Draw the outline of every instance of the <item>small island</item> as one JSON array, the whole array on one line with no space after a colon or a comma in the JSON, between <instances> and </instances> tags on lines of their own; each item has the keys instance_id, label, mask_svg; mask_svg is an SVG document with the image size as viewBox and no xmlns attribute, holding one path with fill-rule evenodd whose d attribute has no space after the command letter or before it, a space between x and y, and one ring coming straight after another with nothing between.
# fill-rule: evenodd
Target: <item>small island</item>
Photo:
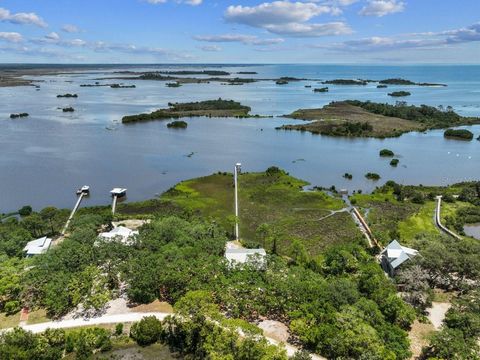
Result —
<instances>
[{"instance_id":1,"label":"small island","mask_svg":"<svg viewBox=\"0 0 480 360\"><path fill-rule=\"evenodd\" d=\"M345 173L343 176L343 178L348 179L346 180L351 180L353 179L353 175L349 173Z\"/></svg>"},{"instance_id":2,"label":"small island","mask_svg":"<svg viewBox=\"0 0 480 360\"><path fill-rule=\"evenodd\" d=\"M167 124L168 129L169 128L182 129L186 129L188 127L188 123L180 120L181 121L174 121Z\"/></svg>"},{"instance_id":3,"label":"small island","mask_svg":"<svg viewBox=\"0 0 480 360\"><path fill-rule=\"evenodd\" d=\"M289 83L289 81L285 79L278 79L276 82L277 85L285 85Z\"/></svg>"},{"instance_id":4,"label":"small island","mask_svg":"<svg viewBox=\"0 0 480 360\"><path fill-rule=\"evenodd\" d=\"M388 93L388 96L395 97L403 97L410 96L411 94L410 92L406 91L396 91L394 92Z\"/></svg>"},{"instance_id":5,"label":"small island","mask_svg":"<svg viewBox=\"0 0 480 360\"><path fill-rule=\"evenodd\" d=\"M62 111L65 112L73 112L75 111L73 107L65 107L67 108L63 108Z\"/></svg>"},{"instance_id":6,"label":"small island","mask_svg":"<svg viewBox=\"0 0 480 360\"><path fill-rule=\"evenodd\" d=\"M377 88L388 88L388 86L383 84L379 84L381 85L377 85Z\"/></svg>"},{"instance_id":7,"label":"small island","mask_svg":"<svg viewBox=\"0 0 480 360\"><path fill-rule=\"evenodd\" d=\"M392 167L396 167L399 163L399 159L394 158L394 160L393 158L390 162L390 164Z\"/></svg>"},{"instance_id":8,"label":"small island","mask_svg":"<svg viewBox=\"0 0 480 360\"><path fill-rule=\"evenodd\" d=\"M237 72L237 74L251 75L258 74L257 72L253 71L239 71L241 72Z\"/></svg>"},{"instance_id":9,"label":"small island","mask_svg":"<svg viewBox=\"0 0 480 360\"><path fill-rule=\"evenodd\" d=\"M400 78L391 78L389 79L380 80L378 84L387 85L391 85L410 86L408 85L417 86L423 86L428 87L426 86L437 87L444 87L448 86L446 84L432 83L417 83L410 80L408 80Z\"/></svg>"},{"instance_id":10,"label":"small island","mask_svg":"<svg viewBox=\"0 0 480 360\"><path fill-rule=\"evenodd\" d=\"M342 85L361 85L363 86L368 84L368 81L364 80L356 79L335 79L331 80L323 81L322 84Z\"/></svg>"},{"instance_id":11,"label":"small island","mask_svg":"<svg viewBox=\"0 0 480 360\"><path fill-rule=\"evenodd\" d=\"M123 116L122 121L123 124L145 121L156 120L173 119L185 117L199 117L203 116L208 117L235 117L239 118L254 117L259 117L257 116L248 115L252 108L242 105L238 102L231 100L224 100L220 98L216 100L210 100L198 102L178 103L169 103L169 108L157 110L151 113L146 113L135 115Z\"/></svg>"},{"instance_id":12,"label":"small island","mask_svg":"<svg viewBox=\"0 0 480 360\"><path fill-rule=\"evenodd\" d=\"M380 157L392 157L394 156L394 152L388 149L382 149L379 153Z\"/></svg>"},{"instance_id":13,"label":"small island","mask_svg":"<svg viewBox=\"0 0 480 360\"><path fill-rule=\"evenodd\" d=\"M68 94L58 95L57 94L57 98L78 98L78 95L77 94L73 94L67 93Z\"/></svg>"},{"instance_id":14,"label":"small island","mask_svg":"<svg viewBox=\"0 0 480 360\"><path fill-rule=\"evenodd\" d=\"M370 173L365 174L365 178L369 179L370 180L377 181L381 178L379 174L375 173L374 173L368 172Z\"/></svg>"},{"instance_id":15,"label":"small island","mask_svg":"<svg viewBox=\"0 0 480 360\"><path fill-rule=\"evenodd\" d=\"M182 86L183 85L178 82L169 82L165 84L167 85L165 86L172 88L177 88Z\"/></svg>"},{"instance_id":16,"label":"small island","mask_svg":"<svg viewBox=\"0 0 480 360\"><path fill-rule=\"evenodd\" d=\"M115 89L130 88L136 88L136 85L127 85L115 84L111 84L110 87L111 88Z\"/></svg>"},{"instance_id":17,"label":"small island","mask_svg":"<svg viewBox=\"0 0 480 360\"><path fill-rule=\"evenodd\" d=\"M424 105L419 106L409 105L403 102L399 102L395 105L354 100L332 102L322 108L316 109L300 109L283 117L310 121L306 124L284 125L276 129L306 131L316 134L335 136L358 137L374 137L379 138L396 137L411 131L424 131L432 129L445 129L456 126L480 124L480 118L472 117L464 117L454 112L451 108L435 107Z\"/></svg>"},{"instance_id":18,"label":"small island","mask_svg":"<svg viewBox=\"0 0 480 360\"><path fill-rule=\"evenodd\" d=\"M324 93L329 91L329 88L327 87L323 87L321 88L317 88L313 89L313 92L318 93Z\"/></svg>"},{"instance_id":19,"label":"small island","mask_svg":"<svg viewBox=\"0 0 480 360\"><path fill-rule=\"evenodd\" d=\"M23 113L14 113L10 114L10 117L11 119L20 118L28 117L29 115L29 114L25 112Z\"/></svg>"},{"instance_id":20,"label":"small island","mask_svg":"<svg viewBox=\"0 0 480 360\"><path fill-rule=\"evenodd\" d=\"M444 137L447 138L462 140L465 140L469 141L473 139L474 135L473 133L468 130L464 129L447 129L444 133Z\"/></svg>"}]
</instances>

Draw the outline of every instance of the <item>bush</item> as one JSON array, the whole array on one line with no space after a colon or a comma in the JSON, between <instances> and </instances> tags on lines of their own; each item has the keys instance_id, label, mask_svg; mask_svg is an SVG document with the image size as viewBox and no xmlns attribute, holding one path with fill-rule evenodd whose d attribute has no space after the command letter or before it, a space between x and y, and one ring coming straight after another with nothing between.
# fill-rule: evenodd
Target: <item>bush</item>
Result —
<instances>
[{"instance_id":1,"label":"bush","mask_svg":"<svg viewBox=\"0 0 480 360\"><path fill-rule=\"evenodd\" d=\"M368 172L370 173L365 174L365 176L367 179L376 181L380 179L381 178L379 174Z\"/></svg>"},{"instance_id":2,"label":"bush","mask_svg":"<svg viewBox=\"0 0 480 360\"><path fill-rule=\"evenodd\" d=\"M27 205L28 206L23 206L22 208L18 210L19 215L23 217L31 215L33 210L32 211L32 207Z\"/></svg>"},{"instance_id":3,"label":"bush","mask_svg":"<svg viewBox=\"0 0 480 360\"><path fill-rule=\"evenodd\" d=\"M122 334L123 333L123 329L124 327L122 323L118 323L120 324L116 324L115 329L115 335L117 335L117 336Z\"/></svg>"},{"instance_id":4,"label":"bush","mask_svg":"<svg viewBox=\"0 0 480 360\"><path fill-rule=\"evenodd\" d=\"M394 167L396 167L399 163L399 159L393 159L390 161L390 165Z\"/></svg>"},{"instance_id":5,"label":"bush","mask_svg":"<svg viewBox=\"0 0 480 360\"><path fill-rule=\"evenodd\" d=\"M394 152L388 149L382 149L379 153L380 156L383 157L392 157L394 156Z\"/></svg>"},{"instance_id":6,"label":"bush","mask_svg":"<svg viewBox=\"0 0 480 360\"><path fill-rule=\"evenodd\" d=\"M4 310L8 315L12 315L16 313L21 310L20 302L18 301L9 301L5 303Z\"/></svg>"},{"instance_id":7,"label":"bush","mask_svg":"<svg viewBox=\"0 0 480 360\"><path fill-rule=\"evenodd\" d=\"M142 320L134 324L131 328L130 333L130 337L136 341L139 345L144 346L152 344L158 341L160 338L162 330L162 325L161 321L154 316L150 316L142 318Z\"/></svg>"}]
</instances>

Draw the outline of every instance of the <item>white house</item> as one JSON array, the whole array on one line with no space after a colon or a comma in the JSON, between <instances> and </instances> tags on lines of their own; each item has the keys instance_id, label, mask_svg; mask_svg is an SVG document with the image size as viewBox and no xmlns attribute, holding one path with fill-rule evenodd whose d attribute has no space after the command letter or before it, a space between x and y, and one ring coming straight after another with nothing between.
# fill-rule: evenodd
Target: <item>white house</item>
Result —
<instances>
[{"instance_id":1,"label":"white house","mask_svg":"<svg viewBox=\"0 0 480 360\"><path fill-rule=\"evenodd\" d=\"M396 240L394 240L381 252L382 266L387 273L391 276L393 276L397 268L405 262L409 260L418 254L417 250L403 246Z\"/></svg>"},{"instance_id":2,"label":"white house","mask_svg":"<svg viewBox=\"0 0 480 360\"><path fill-rule=\"evenodd\" d=\"M227 248L225 252L225 257L232 266L248 263L253 263L258 262L259 268L264 268L266 264L266 252L263 248L257 249L233 248Z\"/></svg>"},{"instance_id":3,"label":"white house","mask_svg":"<svg viewBox=\"0 0 480 360\"><path fill-rule=\"evenodd\" d=\"M23 250L24 251L26 256L29 257L45 253L49 248L51 244L52 240L46 236L29 242L26 245Z\"/></svg>"},{"instance_id":4,"label":"white house","mask_svg":"<svg viewBox=\"0 0 480 360\"><path fill-rule=\"evenodd\" d=\"M115 227L110 231L108 232L104 232L99 235L100 238L107 242L115 241L119 241L123 243L124 244L129 245L131 244L133 239L140 232L136 231L135 231L123 226L117 226L119 227Z\"/></svg>"}]
</instances>

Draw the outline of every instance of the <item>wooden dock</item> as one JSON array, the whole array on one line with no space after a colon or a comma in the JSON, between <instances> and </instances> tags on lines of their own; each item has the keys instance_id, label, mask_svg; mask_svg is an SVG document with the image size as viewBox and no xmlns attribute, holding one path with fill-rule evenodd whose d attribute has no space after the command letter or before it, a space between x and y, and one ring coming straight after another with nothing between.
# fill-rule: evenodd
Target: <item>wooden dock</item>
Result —
<instances>
[{"instance_id":1,"label":"wooden dock","mask_svg":"<svg viewBox=\"0 0 480 360\"><path fill-rule=\"evenodd\" d=\"M77 201L68 219L61 233L61 235L65 235L65 233L69 226L71 221L73 218L80 205L83 198L83 197L87 195L87 194L83 192L79 194L78 197Z\"/></svg>"}]
</instances>

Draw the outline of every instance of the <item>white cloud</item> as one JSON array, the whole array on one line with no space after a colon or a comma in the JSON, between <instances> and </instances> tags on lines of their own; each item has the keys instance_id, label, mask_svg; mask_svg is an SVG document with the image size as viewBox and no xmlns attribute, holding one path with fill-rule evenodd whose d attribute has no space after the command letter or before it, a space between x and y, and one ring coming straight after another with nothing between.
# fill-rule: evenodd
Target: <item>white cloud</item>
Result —
<instances>
[{"instance_id":1,"label":"white cloud","mask_svg":"<svg viewBox=\"0 0 480 360\"><path fill-rule=\"evenodd\" d=\"M0 32L0 40L16 43L24 41L22 35L16 32Z\"/></svg>"},{"instance_id":2,"label":"white cloud","mask_svg":"<svg viewBox=\"0 0 480 360\"><path fill-rule=\"evenodd\" d=\"M386 15L400 12L404 11L405 7L405 3L401 1L397 0L369 0L366 6L365 6L360 10L359 14L365 16L371 16L382 17Z\"/></svg>"},{"instance_id":3,"label":"white cloud","mask_svg":"<svg viewBox=\"0 0 480 360\"><path fill-rule=\"evenodd\" d=\"M443 48L457 44L473 42L480 42L480 22L467 27L451 30L436 32L413 33L390 37L385 37L377 36L331 44L312 45L310 47L327 49L345 52L360 52L383 51L391 51L403 49L429 49L442 47Z\"/></svg>"},{"instance_id":4,"label":"white cloud","mask_svg":"<svg viewBox=\"0 0 480 360\"><path fill-rule=\"evenodd\" d=\"M331 15L333 16L341 14L341 9L334 5L317 4L312 2L293 2L285 0L267 3L263 3L257 6L229 6L224 15L226 21L264 29L272 33L288 36L305 37L315 37L319 36L348 34L352 32L349 26L344 22L310 23L309 21L314 18L321 15Z\"/></svg>"},{"instance_id":5,"label":"white cloud","mask_svg":"<svg viewBox=\"0 0 480 360\"><path fill-rule=\"evenodd\" d=\"M48 34L44 37L49 40L56 41L60 40L60 37L56 32L52 32Z\"/></svg>"},{"instance_id":6,"label":"white cloud","mask_svg":"<svg viewBox=\"0 0 480 360\"><path fill-rule=\"evenodd\" d=\"M348 25L343 22L332 22L330 23L319 24L317 23L313 24L307 23L290 23L278 25L273 24L265 27L269 31L277 34L296 37L316 37L334 35L338 35L351 34L352 31Z\"/></svg>"},{"instance_id":7,"label":"white cloud","mask_svg":"<svg viewBox=\"0 0 480 360\"><path fill-rule=\"evenodd\" d=\"M273 24L280 24L296 22L305 22L318 15L337 12L332 7L310 3L283 1L275 1L270 3L263 3L257 6L252 7L239 5L237 6L229 6L226 11L225 16L226 20L232 22L249 25L255 27L262 27Z\"/></svg>"},{"instance_id":8,"label":"white cloud","mask_svg":"<svg viewBox=\"0 0 480 360\"><path fill-rule=\"evenodd\" d=\"M0 7L0 21L9 22L15 24L30 24L45 28L49 25L40 17L34 13L12 13L8 10Z\"/></svg>"},{"instance_id":9,"label":"white cloud","mask_svg":"<svg viewBox=\"0 0 480 360\"><path fill-rule=\"evenodd\" d=\"M175 0L175 2L182 4L187 4L193 6L197 6L202 4L203 0ZM146 0L148 3L153 4L162 4L167 2L167 0Z\"/></svg>"},{"instance_id":10,"label":"white cloud","mask_svg":"<svg viewBox=\"0 0 480 360\"><path fill-rule=\"evenodd\" d=\"M69 33L76 33L80 32L80 29L76 26L72 24L64 24L66 25L62 26L62 31Z\"/></svg>"},{"instance_id":11,"label":"white cloud","mask_svg":"<svg viewBox=\"0 0 480 360\"><path fill-rule=\"evenodd\" d=\"M248 45L267 45L278 44L284 42L284 39L278 38L271 38L263 39L253 35L235 34L224 34L220 35L204 35L194 36L194 39L200 41L220 43L237 42L242 43Z\"/></svg>"},{"instance_id":12,"label":"white cloud","mask_svg":"<svg viewBox=\"0 0 480 360\"><path fill-rule=\"evenodd\" d=\"M222 50L222 48L220 46L216 45L204 45L199 47L202 51L211 52L218 52Z\"/></svg>"}]
</instances>

